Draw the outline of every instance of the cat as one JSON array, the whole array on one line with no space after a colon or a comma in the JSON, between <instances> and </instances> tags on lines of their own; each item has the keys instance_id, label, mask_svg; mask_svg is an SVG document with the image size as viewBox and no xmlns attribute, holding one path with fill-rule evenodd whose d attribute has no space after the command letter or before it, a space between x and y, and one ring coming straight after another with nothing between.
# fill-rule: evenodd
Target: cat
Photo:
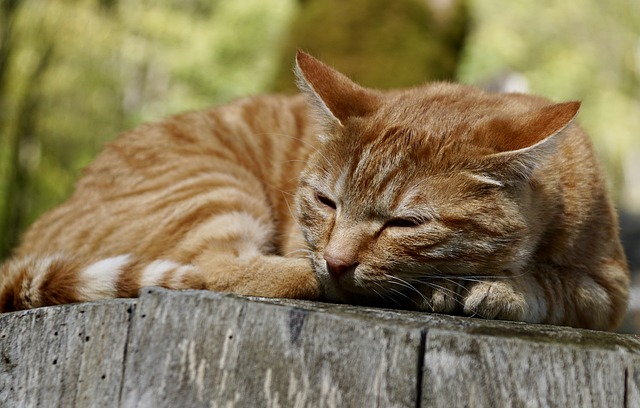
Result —
<instances>
[{"instance_id":1,"label":"cat","mask_svg":"<svg viewBox=\"0 0 640 408\"><path fill-rule=\"evenodd\" d=\"M629 285L628 269L618 234L618 221L589 141L574 120L580 106L579 102L553 103L540 97L521 94L493 94L462 84L434 83L403 90L382 91L365 88L305 52L297 52L295 69L301 96L251 96L211 110L183 114L127 132L107 146L81 177L70 200L41 217L26 233L11 259L1 267L0 311L117 297L135 297L141 287L155 285L173 289L204 289L256 296L310 299L596 329L613 330L625 315Z\"/></svg>"}]
</instances>

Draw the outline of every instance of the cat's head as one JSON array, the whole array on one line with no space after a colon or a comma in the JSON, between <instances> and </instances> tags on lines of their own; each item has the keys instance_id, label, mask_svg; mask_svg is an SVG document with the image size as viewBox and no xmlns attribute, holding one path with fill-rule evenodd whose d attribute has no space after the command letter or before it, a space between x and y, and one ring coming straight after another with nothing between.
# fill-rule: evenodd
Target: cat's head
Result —
<instances>
[{"instance_id":1,"label":"cat's head","mask_svg":"<svg viewBox=\"0 0 640 408\"><path fill-rule=\"evenodd\" d=\"M341 301L385 304L384 298L401 297L419 282L440 277L489 276L519 270L530 255L535 232L532 223L536 183L536 168L553 153L555 136L571 123L580 103L552 104L539 98L521 95L492 95L468 86L440 83L399 91L380 92L362 87L309 55L298 52L296 69L300 89L306 94L317 120L320 142L302 174L296 198L298 221L313 254L314 267L328 298Z\"/></svg>"}]
</instances>

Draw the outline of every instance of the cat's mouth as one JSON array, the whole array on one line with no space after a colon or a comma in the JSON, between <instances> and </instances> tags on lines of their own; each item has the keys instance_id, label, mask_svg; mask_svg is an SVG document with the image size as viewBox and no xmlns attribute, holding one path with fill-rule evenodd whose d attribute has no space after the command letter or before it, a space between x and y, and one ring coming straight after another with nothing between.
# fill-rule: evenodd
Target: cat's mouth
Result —
<instances>
[{"instance_id":1,"label":"cat's mouth","mask_svg":"<svg viewBox=\"0 0 640 408\"><path fill-rule=\"evenodd\" d=\"M383 281L378 282L361 277L366 274L361 270L367 267L363 265L359 265L348 272L338 276L331 274L323 263L315 261L314 268L317 276L323 289L325 299L329 301L372 306L379 306L387 303L385 286Z\"/></svg>"}]
</instances>

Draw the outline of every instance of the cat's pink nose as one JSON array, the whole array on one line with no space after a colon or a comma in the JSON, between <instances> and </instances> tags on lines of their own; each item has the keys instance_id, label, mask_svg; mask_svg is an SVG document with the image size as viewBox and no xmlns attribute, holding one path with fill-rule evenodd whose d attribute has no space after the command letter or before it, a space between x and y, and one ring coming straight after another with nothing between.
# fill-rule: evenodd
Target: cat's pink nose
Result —
<instances>
[{"instance_id":1,"label":"cat's pink nose","mask_svg":"<svg viewBox=\"0 0 640 408\"><path fill-rule=\"evenodd\" d=\"M328 272L335 278L339 278L344 275L348 272L354 270L358 263L351 259L332 255L325 252L324 257L326 263Z\"/></svg>"}]
</instances>

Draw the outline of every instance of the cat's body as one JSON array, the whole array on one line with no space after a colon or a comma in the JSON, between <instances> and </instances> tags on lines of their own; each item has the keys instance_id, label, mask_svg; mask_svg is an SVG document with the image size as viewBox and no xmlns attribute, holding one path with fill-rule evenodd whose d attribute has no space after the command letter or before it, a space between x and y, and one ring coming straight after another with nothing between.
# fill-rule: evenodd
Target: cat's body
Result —
<instances>
[{"instance_id":1,"label":"cat's body","mask_svg":"<svg viewBox=\"0 0 640 408\"><path fill-rule=\"evenodd\" d=\"M302 246L292 241L299 237L290 211L299 173L315 139L310 131L303 97L252 97L204 112L188 113L157 124L144 126L125 134L109 145L86 170L73 195L66 203L44 215L28 231L14 258L17 262L48 263L53 258L60 272L47 274L54 280L64 276L70 283L37 282L39 295L57 297L39 301L37 296L30 296L31 303L19 304L15 307L27 307L113 297L134 297L142 286L156 285L174 288L214 289L276 297L316 297L319 293L308 261L292 259L293 277L305 282L288 282L279 257L251 258L258 254L278 255L291 253ZM98 272L76 273L100 261ZM230 264L237 260L241 271L234 272ZM262 267L272 276L260 277ZM34 264L25 267L33 271ZM207 274L196 271L206 269Z\"/></svg>"},{"instance_id":2,"label":"cat's body","mask_svg":"<svg viewBox=\"0 0 640 408\"><path fill-rule=\"evenodd\" d=\"M266 96L246 99L207 111L186 114L128 132L107 147L86 172L69 201L45 215L29 229L14 257L3 266L0 284L0 311L103 298L135 296L142 285L218 290L250 295L331 300L603 329L615 328L626 310L629 280L625 258L618 238L617 219L587 137L573 122L579 103L554 104L537 97L521 95L491 95L463 85L435 84L404 91L377 92L363 88L305 54L298 54L298 73L308 102L301 97Z\"/></svg>"}]
</instances>

